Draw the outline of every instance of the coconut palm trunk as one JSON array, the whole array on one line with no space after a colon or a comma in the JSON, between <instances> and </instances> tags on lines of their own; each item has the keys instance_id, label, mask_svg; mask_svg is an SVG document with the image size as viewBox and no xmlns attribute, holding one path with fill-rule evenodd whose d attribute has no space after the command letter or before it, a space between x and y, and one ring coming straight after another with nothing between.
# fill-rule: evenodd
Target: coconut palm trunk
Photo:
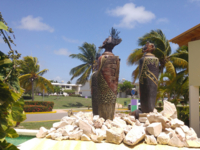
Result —
<instances>
[{"instance_id":1,"label":"coconut palm trunk","mask_svg":"<svg viewBox=\"0 0 200 150\"><path fill-rule=\"evenodd\" d=\"M33 78L31 82L32 86L32 101L34 101L34 82Z\"/></svg>"}]
</instances>

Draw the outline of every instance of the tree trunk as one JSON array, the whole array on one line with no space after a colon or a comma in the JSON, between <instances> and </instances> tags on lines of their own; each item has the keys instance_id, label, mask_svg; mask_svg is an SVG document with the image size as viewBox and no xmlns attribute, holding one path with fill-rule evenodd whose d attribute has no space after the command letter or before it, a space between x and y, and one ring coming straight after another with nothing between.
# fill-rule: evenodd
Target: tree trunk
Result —
<instances>
[{"instance_id":1,"label":"tree trunk","mask_svg":"<svg viewBox=\"0 0 200 150\"><path fill-rule=\"evenodd\" d=\"M98 76L97 72L94 72L91 77L92 79L91 89L92 101L92 107L93 115L99 115L98 112L98 94L97 96L98 92L98 85L97 81L98 83L97 78L97 74Z\"/></svg>"},{"instance_id":2,"label":"tree trunk","mask_svg":"<svg viewBox=\"0 0 200 150\"><path fill-rule=\"evenodd\" d=\"M30 81L32 82L32 101L34 101L34 81Z\"/></svg>"},{"instance_id":3,"label":"tree trunk","mask_svg":"<svg viewBox=\"0 0 200 150\"><path fill-rule=\"evenodd\" d=\"M93 62L91 67L92 69L92 74L93 72Z\"/></svg>"}]
</instances>

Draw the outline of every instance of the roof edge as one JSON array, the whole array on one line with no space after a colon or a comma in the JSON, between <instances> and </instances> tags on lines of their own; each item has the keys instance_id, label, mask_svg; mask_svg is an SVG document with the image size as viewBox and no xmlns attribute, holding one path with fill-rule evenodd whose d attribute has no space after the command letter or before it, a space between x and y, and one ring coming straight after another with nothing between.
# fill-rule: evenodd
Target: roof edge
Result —
<instances>
[{"instance_id":1,"label":"roof edge","mask_svg":"<svg viewBox=\"0 0 200 150\"><path fill-rule=\"evenodd\" d=\"M170 42L174 43L175 41L176 40L181 37L187 34L193 30L197 29L195 28L200 28L200 24L197 25L189 29L175 37L169 40L169 42Z\"/></svg>"}]
</instances>

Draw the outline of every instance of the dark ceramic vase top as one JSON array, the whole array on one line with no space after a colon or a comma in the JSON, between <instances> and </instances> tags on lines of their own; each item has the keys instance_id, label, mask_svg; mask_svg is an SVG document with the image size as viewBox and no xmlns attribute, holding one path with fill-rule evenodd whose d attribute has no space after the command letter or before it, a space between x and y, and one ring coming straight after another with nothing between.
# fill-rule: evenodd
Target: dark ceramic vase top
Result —
<instances>
[{"instance_id":1,"label":"dark ceramic vase top","mask_svg":"<svg viewBox=\"0 0 200 150\"><path fill-rule=\"evenodd\" d=\"M150 53L148 53L142 57L139 61L139 79L140 97L141 107L142 113L146 113L153 112L153 110L155 107L156 98L157 92L158 81L159 69L159 59L152 54Z\"/></svg>"}]
</instances>

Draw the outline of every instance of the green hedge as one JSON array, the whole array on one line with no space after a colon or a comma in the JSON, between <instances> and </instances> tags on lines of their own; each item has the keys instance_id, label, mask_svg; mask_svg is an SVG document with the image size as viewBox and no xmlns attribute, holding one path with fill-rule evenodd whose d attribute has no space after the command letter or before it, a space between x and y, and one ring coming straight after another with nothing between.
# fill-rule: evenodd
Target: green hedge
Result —
<instances>
[{"instance_id":1,"label":"green hedge","mask_svg":"<svg viewBox=\"0 0 200 150\"><path fill-rule=\"evenodd\" d=\"M48 111L52 111L54 104L54 102L44 101L46 102L36 101L27 101L25 102L24 111L27 112L41 112Z\"/></svg>"},{"instance_id":2,"label":"green hedge","mask_svg":"<svg viewBox=\"0 0 200 150\"><path fill-rule=\"evenodd\" d=\"M26 100L31 100L33 98L30 96L23 96L23 99Z\"/></svg>"},{"instance_id":3,"label":"green hedge","mask_svg":"<svg viewBox=\"0 0 200 150\"><path fill-rule=\"evenodd\" d=\"M74 97L82 97L82 96L74 94L69 94L69 96Z\"/></svg>"},{"instance_id":4,"label":"green hedge","mask_svg":"<svg viewBox=\"0 0 200 150\"><path fill-rule=\"evenodd\" d=\"M48 107L47 106L39 105L25 105L24 107L24 111L27 112L43 112L48 111Z\"/></svg>"}]
</instances>

